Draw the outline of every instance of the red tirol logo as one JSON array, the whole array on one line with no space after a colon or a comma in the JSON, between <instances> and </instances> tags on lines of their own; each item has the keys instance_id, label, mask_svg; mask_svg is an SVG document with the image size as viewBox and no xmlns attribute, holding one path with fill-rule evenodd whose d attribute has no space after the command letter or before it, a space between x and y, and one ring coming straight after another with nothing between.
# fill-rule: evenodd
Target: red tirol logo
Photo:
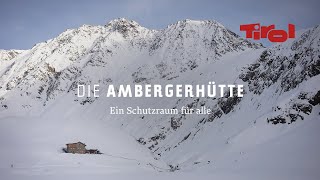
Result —
<instances>
[{"instance_id":1,"label":"red tirol logo","mask_svg":"<svg viewBox=\"0 0 320 180\"><path fill-rule=\"evenodd\" d=\"M267 38L272 42L284 42L289 38L295 38L295 25L291 24L288 24L288 32L287 32L284 30L279 29L275 29L275 25L274 24L267 26L260 26L260 23L255 23L257 24L248 24L240 25L240 31L245 31L246 33L246 38L253 38L254 40L258 40L262 38Z\"/></svg>"}]
</instances>

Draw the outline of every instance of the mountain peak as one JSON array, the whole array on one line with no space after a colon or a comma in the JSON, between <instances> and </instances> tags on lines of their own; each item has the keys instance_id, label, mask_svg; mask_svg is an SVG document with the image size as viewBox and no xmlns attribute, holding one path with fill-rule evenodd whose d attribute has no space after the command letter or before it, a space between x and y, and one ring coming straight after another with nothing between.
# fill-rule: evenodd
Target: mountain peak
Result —
<instances>
[{"instance_id":1,"label":"mountain peak","mask_svg":"<svg viewBox=\"0 0 320 180\"><path fill-rule=\"evenodd\" d=\"M106 26L106 27L110 27L114 30L117 30L125 28L134 28L141 27L138 23L132 20L129 20L125 18L116 18L118 19L111 20Z\"/></svg>"},{"instance_id":2,"label":"mountain peak","mask_svg":"<svg viewBox=\"0 0 320 180\"><path fill-rule=\"evenodd\" d=\"M10 60L14 58L25 51L26 50L15 50L17 49L6 50L0 49L0 60Z\"/></svg>"},{"instance_id":3,"label":"mountain peak","mask_svg":"<svg viewBox=\"0 0 320 180\"><path fill-rule=\"evenodd\" d=\"M224 27L222 24L214 20L197 20L189 19L186 19L178 21L177 22L170 25L169 26L169 27L173 25L174 26L184 26L188 25L192 26L207 25L212 25Z\"/></svg>"},{"instance_id":4,"label":"mountain peak","mask_svg":"<svg viewBox=\"0 0 320 180\"><path fill-rule=\"evenodd\" d=\"M105 27L111 31L113 31L121 33L124 37L133 36L137 35L141 30L146 29L142 27L138 24L138 23L132 20L130 20L123 18L118 18L109 22Z\"/></svg>"}]
</instances>

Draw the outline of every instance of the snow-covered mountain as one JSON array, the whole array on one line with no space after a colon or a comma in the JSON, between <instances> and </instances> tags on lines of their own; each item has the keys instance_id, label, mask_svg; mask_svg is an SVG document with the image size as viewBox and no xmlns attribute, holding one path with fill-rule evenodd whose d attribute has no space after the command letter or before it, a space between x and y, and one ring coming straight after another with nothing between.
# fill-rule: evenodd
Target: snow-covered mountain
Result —
<instances>
[{"instance_id":1,"label":"snow-covered mountain","mask_svg":"<svg viewBox=\"0 0 320 180\"><path fill-rule=\"evenodd\" d=\"M24 50L4 50L0 49L0 60L10 60L16 57L20 54L24 52Z\"/></svg>"},{"instance_id":2,"label":"snow-covered mountain","mask_svg":"<svg viewBox=\"0 0 320 180\"><path fill-rule=\"evenodd\" d=\"M26 174L37 174L44 175L56 172L67 175L66 170L50 167L51 165L69 168L75 166L83 170L84 174L117 174L112 167L123 173L136 171L148 174L154 171L162 171L167 177L178 178L167 171L190 172L203 178L216 177L237 177L247 179L251 177L277 177L281 179L300 177L311 179L318 176L320 161L318 154L320 146L317 140L319 129L319 118L320 26L299 32L293 40L267 48L242 38L216 21L182 20L161 30L152 30L142 27L136 22L121 18L112 21L103 26L94 26L84 25L77 29L68 29L55 38L39 44L15 57L1 59L0 70L0 141L6 148L0 150L2 173L9 178ZM106 92L102 90L99 98L90 97L82 98L77 97L77 84L100 84L102 89L111 84L206 84L210 81L214 81L218 84L245 84L245 97L186 98L105 98ZM179 109L183 106L194 108L208 107L214 112L208 115L191 114L163 115L113 115L108 111L112 105L123 109L128 106L146 108L174 108ZM108 156L78 156L60 153L61 148L70 141L84 141L90 146L98 148ZM180 178L193 178L182 174ZM10 169L11 164L20 167ZM29 146L22 153L23 146Z\"/></svg>"},{"instance_id":3,"label":"snow-covered mountain","mask_svg":"<svg viewBox=\"0 0 320 180\"><path fill-rule=\"evenodd\" d=\"M2 71L2 67L6 67L7 65L13 63L10 61L8 61L16 57L26 51L22 50L4 50L0 49L0 72Z\"/></svg>"}]
</instances>

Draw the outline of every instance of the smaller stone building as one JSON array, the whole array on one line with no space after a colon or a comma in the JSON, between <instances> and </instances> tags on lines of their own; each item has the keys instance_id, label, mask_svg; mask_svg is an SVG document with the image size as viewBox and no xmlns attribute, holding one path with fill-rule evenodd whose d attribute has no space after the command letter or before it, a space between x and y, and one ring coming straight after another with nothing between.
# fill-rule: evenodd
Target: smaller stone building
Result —
<instances>
[{"instance_id":1,"label":"smaller stone building","mask_svg":"<svg viewBox=\"0 0 320 180\"><path fill-rule=\"evenodd\" d=\"M98 149L89 149L85 152L88 154L101 154Z\"/></svg>"}]
</instances>

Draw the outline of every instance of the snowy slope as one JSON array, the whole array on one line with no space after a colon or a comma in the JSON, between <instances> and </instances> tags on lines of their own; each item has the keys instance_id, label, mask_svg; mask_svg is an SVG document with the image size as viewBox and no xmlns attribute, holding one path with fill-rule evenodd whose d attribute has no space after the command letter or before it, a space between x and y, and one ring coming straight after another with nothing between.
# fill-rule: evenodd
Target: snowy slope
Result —
<instances>
[{"instance_id":1,"label":"snowy slope","mask_svg":"<svg viewBox=\"0 0 320 180\"><path fill-rule=\"evenodd\" d=\"M13 64L12 63L10 60L11 60L25 52L27 51L25 50L4 50L0 49L0 74L2 74L2 71L7 69L9 65Z\"/></svg>"},{"instance_id":2,"label":"snowy slope","mask_svg":"<svg viewBox=\"0 0 320 180\"><path fill-rule=\"evenodd\" d=\"M247 179L275 178L280 179L318 179L320 163L317 153L320 149L320 145L317 140L319 129L319 74L320 30L319 26L299 32L296 39L267 48L243 39L216 21L182 20L161 30L149 30L132 21L121 18L114 20L103 26L94 26L84 25L77 29L69 29L55 38L39 44L0 67L0 141L5 148L0 149L0 174L9 179L57 178L65 176L73 177L80 173L83 179L93 176L98 179L108 176L126 179L133 175L138 178L145 177L154 178L155 173L161 178L184 179L192 178ZM106 93L102 90L109 84L197 84L206 84L210 81L214 81L218 84L245 84L245 94L243 98L226 98L105 98ZM111 115L109 111L110 106L153 108L180 108L184 106L199 108L205 106L213 110L214 114L206 115ZM101 150L105 155L73 155L61 153L61 148L70 141L84 141L89 147ZM101 88L100 98L77 98L76 84L100 84Z\"/></svg>"}]
</instances>

